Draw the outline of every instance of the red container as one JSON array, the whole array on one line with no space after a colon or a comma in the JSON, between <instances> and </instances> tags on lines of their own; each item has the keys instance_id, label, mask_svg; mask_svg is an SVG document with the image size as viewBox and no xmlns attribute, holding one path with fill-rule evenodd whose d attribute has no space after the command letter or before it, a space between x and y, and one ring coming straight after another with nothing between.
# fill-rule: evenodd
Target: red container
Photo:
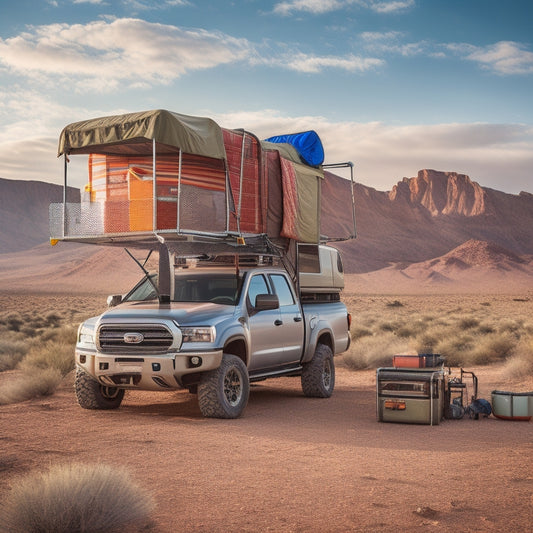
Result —
<instances>
[{"instance_id":1,"label":"red container","mask_svg":"<svg viewBox=\"0 0 533 533\"><path fill-rule=\"evenodd\" d=\"M394 355L393 358L393 368L425 368L425 356L415 355Z\"/></svg>"}]
</instances>

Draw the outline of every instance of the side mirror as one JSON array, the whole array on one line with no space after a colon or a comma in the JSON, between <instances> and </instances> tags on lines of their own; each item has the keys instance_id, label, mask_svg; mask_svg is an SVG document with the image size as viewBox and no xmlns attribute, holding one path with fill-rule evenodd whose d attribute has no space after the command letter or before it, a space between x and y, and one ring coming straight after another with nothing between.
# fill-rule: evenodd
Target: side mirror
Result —
<instances>
[{"instance_id":1,"label":"side mirror","mask_svg":"<svg viewBox=\"0 0 533 533\"><path fill-rule=\"evenodd\" d=\"M277 295L267 294L260 294L256 296L255 307L254 305L256 311L273 310L279 308L279 299Z\"/></svg>"},{"instance_id":2,"label":"side mirror","mask_svg":"<svg viewBox=\"0 0 533 533\"><path fill-rule=\"evenodd\" d=\"M107 301L108 308L109 307L113 307L119 305L122 301L122 295L118 294L119 295L112 295L108 296Z\"/></svg>"}]
</instances>

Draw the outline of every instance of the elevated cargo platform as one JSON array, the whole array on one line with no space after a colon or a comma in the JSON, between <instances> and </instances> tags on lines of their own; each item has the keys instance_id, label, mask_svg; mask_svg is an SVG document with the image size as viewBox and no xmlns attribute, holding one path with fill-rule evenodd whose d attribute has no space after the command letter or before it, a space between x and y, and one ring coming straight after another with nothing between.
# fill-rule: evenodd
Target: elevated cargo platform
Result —
<instances>
[{"instance_id":1,"label":"elevated cargo platform","mask_svg":"<svg viewBox=\"0 0 533 533\"><path fill-rule=\"evenodd\" d=\"M172 242L197 249L203 245L226 246L249 254L250 250L279 251L288 248L290 240L309 244L355 238L355 223L352 173L351 182L352 197L343 198L338 210L352 214L353 226L328 224L328 235L321 229L321 196L335 189L334 181L345 179L327 173L328 186L324 187L324 164L310 165L302 155L306 150L301 143L312 142L315 153L320 142L315 132L306 132L296 143L292 135L289 142L267 142L244 130L225 130L209 118L184 116L163 109L94 119L67 125L60 135L58 153L65 161L63 202L50 205L50 234L52 242L64 241L148 247L161 242ZM78 202L67 202L68 168L70 157L87 156L88 180Z\"/></svg>"}]
</instances>

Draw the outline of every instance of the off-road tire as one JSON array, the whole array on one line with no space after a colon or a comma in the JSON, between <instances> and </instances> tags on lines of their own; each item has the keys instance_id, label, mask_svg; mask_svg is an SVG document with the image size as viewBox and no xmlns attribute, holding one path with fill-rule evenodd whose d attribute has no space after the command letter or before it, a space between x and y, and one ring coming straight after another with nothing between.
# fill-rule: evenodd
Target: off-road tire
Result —
<instances>
[{"instance_id":1,"label":"off-road tire","mask_svg":"<svg viewBox=\"0 0 533 533\"><path fill-rule=\"evenodd\" d=\"M322 344L318 344L312 360L304 365L302 372L301 379L302 388L304 395L309 397L326 398L330 397L333 393L335 382L335 370L332 350L329 346Z\"/></svg>"},{"instance_id":2,"label":"off-road tire","mask_svg":"<svg viewBox=\"0 0 533 533\"><path fill-rule=\"evenodd\" d=\"M204 374L198 386L198 400L200 409L204 417L229 419L239 417L248 403L250 384L247 368L241 359L231 354L224 354L219 367Z\"/></svg>"},{"instance_id":3,"label":"off-road tire","mask_svg":"<svg viewBox=\"0 0 533 533\"><path fill-rule=\"evenodd\" d=\"M124 396L124 389L120 389L115 387L108 387L100 384L89 375L78 367L76 371L75 390L78 404L85 409L115 409L119 407Z\"/></svg>"}]
</instances>

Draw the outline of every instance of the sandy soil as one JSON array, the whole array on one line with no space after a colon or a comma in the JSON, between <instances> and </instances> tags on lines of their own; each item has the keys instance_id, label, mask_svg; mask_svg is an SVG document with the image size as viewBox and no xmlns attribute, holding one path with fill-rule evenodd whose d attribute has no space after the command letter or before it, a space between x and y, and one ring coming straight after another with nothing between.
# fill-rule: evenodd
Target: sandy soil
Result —
<instances>
[{"instance_id":1,"label":"sandy soil","mask_svg":"<svg viewBox=\"0 0 533 533\"><path fill-rule=\"evenodd\" d=\"M184 393L128 393L120 410L109 412L83 410L76 405L73 389L73 375L68 376L55 396L0 407L0 500L20 473L62 462L101 462L127 466L138 483L153 492L157 503L152 531L238 532L453 531L529 531L533 520L533 423L502 421L496 418L447 420L434 427L376 422L375 408L375 371L352 372L342 367L342 358L338 360L336 391L329 400L303 398L297 378L277 379L254 385L244 417L227 421L202 418L194 395ZM490 390L532 387L531 381L518 384L499 382L499 367L473 368L480 380L480 397L490 398Z\"/></svg>"}]
</instances>

